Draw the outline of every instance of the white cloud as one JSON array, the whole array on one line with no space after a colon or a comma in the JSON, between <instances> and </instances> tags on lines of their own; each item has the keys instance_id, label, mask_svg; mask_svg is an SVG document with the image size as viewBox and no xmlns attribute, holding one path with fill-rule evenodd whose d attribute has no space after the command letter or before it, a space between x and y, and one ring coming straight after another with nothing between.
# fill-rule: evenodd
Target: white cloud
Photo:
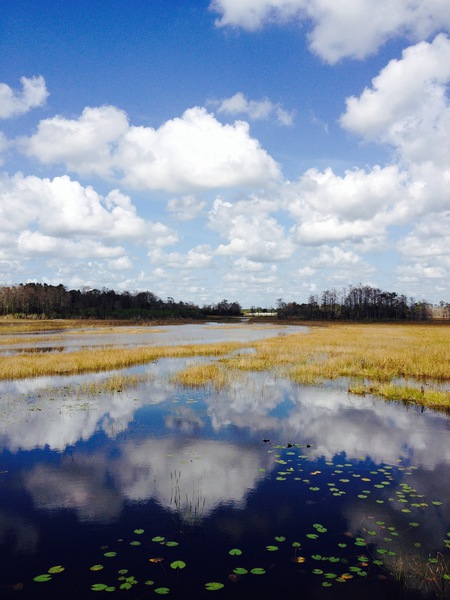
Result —
<instances>
[{"instance_id":1,"label":"white cloud","mask_svg":"<svg viewBox=\"0 0 450 600\"><path fill-rule=\"evenodd\" d=\"M0 165L4 164L3 163L2 154L8 147L9 143L6 137L3 132L0 131Z\"/></svg>"},{"instance_id":2,"label":"white cloud","mask_svg":"<svg viewBox=\"0 0 450 600\"><path fill-rule=\"evenodd\" d=\"M45 178L18 174L11 178L3 177L0 181L0 228L8 230L22 229L31 224L37 224L43 234L62 237L76 235L109 238L145 239L149 232L149 224L137 215L129 197L122 194L117 190L113 190L104 198L95 191L91 186L83 187L79 182L71 180L68 176L56 177L52 180Z\"/></svg>"},{"instance_id":3,"label":"white cloud","mask_svg":"<svg viewBox=\"0 0 450 600\"><path fill-rule=\"evenodd\" d=\"M347 109L340 119L342 126L368 140L390 144L398 149L401 158L410 162L429 162L448 168L448 157L450 153L450 104L447 94L448 86L450 82L450 39L441 33L430 43L424 41L403 51L401 60L393 60L373 79L371 88L366 88L359 98L353 96L346 99Z\"/></svg>"},{"instance_id":4,"label":"white cloud","mask_svg":"<svg viewBox=\"0 0 450 600\"><path fill-rule=\"evenodd\" d=\"M297 274L302 277L310 277L314 275L315 275L316 271L315 269L309 266L307 266L305 267L300 268L297 270Z\"/></svg>"},{"instance_id":5,"label":"white cloud","mask_svg":"<svg viewBox=\"0 0 450 600\"><path fill-rule=\"evenodd\" d=\"M289 112L282 108L280 103L275 104L267 98L257 101L248 99L241 91L229 98L218 101L218 107L217 111L219 114L223 113L231 115L245 115L252 120L268 120L274 116L279 124L287 126L293 125L294 115L293 111Z\"/></svg>"},{"instance_id":6,"label":"white cloud","mask_svg":"<svg viewBox=\"0 0 450 600\"><path fill-rule=\"evenodd\" d=\"M382 168L377 165L369 171L358 169L348 171L342 176L336 175L329 167L322 172L310 168L296 183L289 183L282 191L284 208L296 222L291 231L297 242L304 245L315 245L344 242L364 243L368 247L379 244L385 236L389 226L405 224L423 212L425 204L417 197L417 192L407 173L394 165Z\"/></svg>"},{"instance_id":7,"label":"white cloud","mask_svg":"<svg viewBox=\"0 0 450 600\"><path fill-rule=\"evenodd\" d=\"M292 184L286 189L289 199L288 209L291 214L298 217L304 216L313 211L325 216L334 215L353 221L360 219L369 220L383 210L387 210L389 206L401 200L408 191L408 181L407 174L402 172L395 166L390 166L383 168L375 166L369 171L362 169L347 170L343 176L336 175L330 167L321 172L316 169L309 169L299 180L297 184Z\"/></svg>"},{"instance_id":8,"label":"white cloud","mask_svg":"<svg viewBox=\"0 0 450 600\"><path fill-rule=\"evenodd\" d=\"M114 189L106 197L102 197L91 187L83 187L79 182L71 180L68 176L41 179L35 176L26 177L20 173L11 178L6 175L0 176L0 259L4 261L2 271L6 279L15 283L28 262L42 258L47 262L41 268L53 273L52 280L74 281L82 275L81 284L93 281L96 288L102 280L109 285L116 279L114 274L132 267L132 262L124 245L131 242L154 248L159 248L175 243L178 239L177 233L161 223L148 221L139 217L129 197ZM21 256L22 266L17 268L17 256Z\"/></svg>"},{"instance_id":9,"label":"white cloud","mask_svg":"<svg viewBox=\"0 0 450 600\"><path fill-rule=\"evenodd\" d=\"M219 26L239 26L251 31L262 27L269 22L282 24L293 20L306 23L312 27L308 35L311 50L328 62L333 64L345 57L360 59L374 53L388 40L406 36L414 41L425 38L440 31L450 28L450 13L447 0L422 0L418 1L406 0L364 0L212 0L209 7L222 16L215 22Z\"/></svg>"},{"instance_id":10,"label":"white cloud","mask_svg":"<svg viewBox=\"0 0 450 600\"><path fill-rule=\"evenodd\" d=\"M17 142L22 151L46 164L64 164L68 169L84 176L93 175L115 180L132 188L147 190L162 189L175 192L236 186L257 186L269 183L280 178L280 171L276 163L250 134L248 124L238 120L232 125L222 125L202 107L196 107L186 110L182 117L167 121L158 129L130 126L126 114L112 105L94 108L85 108L79 119L67 119L59 116L41 121L35 134L29 138L22 138Z\"/></svg>"},{"instance_id":11,"label":"white cloud","mask_svg":"<svg viewBox=\"0 0 450 600\"><path fill-rule=\"evenodd\" d=\"M220 244L215 252L219 255L244 256L250 260L263 262L284 260L291 256L294 250L294 246L287 235L284 229L276 220L261 209L262 204L257 201L249 201L233 205L217 197L210 213L210 227L215 230L223 237L229 239L229 244Z\"/></svg>"},{"instance_id":12,"label":"white cloud","mask_svg":"<svg viewBox=\"0 0 450 600\"><path fill-rule=\"evenodd\" d=\"M335 217L331 217L310 221L306 221L291 229L298 243L305 245L320 245L326 243L336 243L349 241L356 243L367 237L373 237L379 233L379 227L370 221L354 220L356 221L341 221Z\"/></svg>"},{"instance_id":13,"label":"white cloud","mask_svg":"<svg viewBox=\"0 0 450 600\"><path fill-rule=\"evenodd\" d=\"M213 257L210 246L205 245L200 245L190 250L185 254L177 252L165 253L158 249L149 251L148 255L152 263L157 264L162 264L167 268L172 268L185 270L196 269L201 269L211 267L213 263Z\"/></svg>"},{"instance_id":14,"label":"white cloud","mask_svg":"<svg viewBox=\"0 0 450 600\"><path fill-rule=\"evenodd\" d=\"M401 282L406 282L410 283L417 282L423 282L424 280L428 280L448 278L449 274L449 270L437 265L431 265L428 263L415 263L414 265L408 266L402 266L397 269L398 279Z\"/></svg>"},{"instance_id":15,"label":"white cloud","mask_svg":"<svg viewBox=\"0 0 450 600\"><path fill-rule=\"evenodd\" d=\"M314 266L332 268L348 266L355 266L361 264L362 260L360 256L354 252L349 250L345 250L337 246L326 247L320 251L316 258L314 258L312 262Z\"/></svg>"},{"instance_id":16,"label":"white cloud","mask_svg":"<svg viewBox=\"0 0 450 600\"><path fill-rule=\"evenodd\" d=\"M133 264L128 256L121 256L120 258L114 259L108 261L108 266L111 270L116 271L127 271L133 268Z\"/></svg>"},{"instance_id":17,"label":"white cloud","mask_svg":"<svg viewBox=\"0 0 450 600\"><path fill-rule=\"evenodd\" d=\"M36 133L28 138L21 138L18 143L19 147L29 156L33 156L45 164L63 164L70 170L85 176L97 174L102 177L112 176L115 168L115 157L118 143L128 131L129 127L127 116L125 112L112 106L92 107L85 108L78 119L67 119L61 116L57 116L40 121Z\"/></svg>"},{"instance_id":18,"label":"white cloud","mask_svg":"<svg viewBox=\"0 0 450 600\"><path fill-rule=\"evenodd\" d=\"M206 202L198 200L194 195L188 195L180 198L173 198L168 201L167 206L167 210L177 219L181 221L188 221L197 218L202 212L206 205Z\"/></svg>"},{"instance_id":19,"label":"white cloud","mask_svg":"<svg viewBox=\"0 0 450 600\"><path fill-rule=\"evenodd\" d=\"M241 257L234 261L234 270L239 272L248 273L259 272L265 269L265 265L262 263L250 260L245 257Z\"/></svg>"},{"instance_id":20,"label":"white cloud","mask_svg":"<svg viewBox=\"0 0 450 600\"><path fill-rule=\"evenodd\" d=\"M41 76L36 76L31 78L21 77L22 91L18 92L14 90L8 85L4 83L0 83L0 118L7 119L26 113L33 108L45 105L49 93L46 88L45 79Z\"/></svg>"},{"instance_id":21,"label":"white cloud","mask_svg":"<svg viewBox=\"0 0 450 600\"><path fill-rule=\"evenodd\" d=\"M34 231L25 230L18 236L17 245L19 252L33 256L39 255L56 256L60 258L64 258L76 256L77 259L96 258L104 258L115 257L123 254L124 249L117 246L111 247L92 240L75 241L67 239L50 236Z\"/></svg>"}]
</instances>

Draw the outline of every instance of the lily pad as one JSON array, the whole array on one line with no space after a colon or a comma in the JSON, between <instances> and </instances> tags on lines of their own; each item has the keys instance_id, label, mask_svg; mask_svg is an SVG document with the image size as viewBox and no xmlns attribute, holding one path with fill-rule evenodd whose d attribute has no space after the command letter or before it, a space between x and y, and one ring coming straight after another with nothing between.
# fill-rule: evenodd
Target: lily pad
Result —
<instances>
[{"instance_id":1,"label":"lily pad","mask_svg":"<svg viewBox=\"0 0 450 600\"><path fill-rule=\"evenodd\" d=\"M219 582L209 582L205 584L205 589L211 591L215 591L223 588L224 586L225 585Z\"/></svg>"},{"instance_id":2,"label":"lily pad","mask_svg":"<svg viewBox=\"0 0 450 600\"><path fill-rule=\"evenodd\" d=\"M33 581L38 582L46 582L52 579L52 577L49 573L45 573L37 576L33 578Z\"/></svg>"},{"instance_id":3,"label":"lily pad","mask_svg":"<svg viewBox=\"0 0 450 600\"><path fill-rule=\"evenodd\" d=\"M48 573L54 574L55 573L60 573L64 571L66 569L60 565L59 565L51 567L48 571Z\"/></svg>"}]
</instances>

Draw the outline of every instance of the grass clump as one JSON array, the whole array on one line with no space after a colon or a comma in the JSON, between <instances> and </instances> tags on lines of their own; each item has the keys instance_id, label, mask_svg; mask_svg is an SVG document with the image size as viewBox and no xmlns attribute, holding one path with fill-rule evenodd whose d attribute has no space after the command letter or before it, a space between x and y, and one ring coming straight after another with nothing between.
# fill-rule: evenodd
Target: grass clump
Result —
<instances>
[{"instance_id":1,"label":"grass clump","mask_svg":"<svg viewBox=\"0 0 450 600\"><path fill-rule=\"evenodd\" d=\"M172 383L180 384L186 387L200 387L212 384L216 389L220 389L230 384L230 372L222 365L215 363L199 363L181 371L175 374L172 378Z\"/></svg>"}]
</instances>

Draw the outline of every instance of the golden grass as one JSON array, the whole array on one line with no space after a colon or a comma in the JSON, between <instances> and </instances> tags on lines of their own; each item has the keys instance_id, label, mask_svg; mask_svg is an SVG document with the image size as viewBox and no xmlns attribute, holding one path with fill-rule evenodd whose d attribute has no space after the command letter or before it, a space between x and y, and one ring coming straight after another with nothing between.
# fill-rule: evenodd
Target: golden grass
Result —
<instances>
[{"instance_id":1,"label":"golden grass","mask_svg":"<svg viewBox=\"0 0 450 600\"><path fill-rule=\"evenodd\" d=\"M82 383L77 391L83 394L98 394L104 392L108 393L121 392L137 386L148 381L148 375L129 375L115 374L101 381L100 381Z\"/></svg>"},{"instance_id":2,"label":"golden grass","mask_svg":"<svg viewBox=\"0 0 450 600\"><path fill-rule=\"evenodd\" d=\"M53 354L23 354L0 357L0 379L20 379L48 375L67 375L125 368L154 361L161 358L177 358L197 356L219 356L228 354L242 347L242 344L231 342L220 344L204 344L160 347L120 348L114 347L98 349L86 349L72 352Z\"/></svg>"},{"instance_id":3,"label":"golden grass","mask_svg":"<svg viewBox=\"0 0 450 600\"><path fill-rule=\"evenodd\" d=\"M300 333L258 341L251 344L256 352L236 354L222 359L221 364L211 371L211 383L216 384L224 379L220 369L227 370L229 379L233 371L271 371L280 376L286 376L300 384L315 384L334 379L345 378L350 381L349 391L360 394L371 393L388 399L405 401L442 410L450 410L450 391L433 384L449 383L450 379L450 327L445 325L425 325L343 324L339 323L310 328L309 333ZM186 381L190 385L205 385L206 372L196 381L197 372L189 373L189 369L180 374L179 381ZM428 382L424 389L420 382ZM405 385L408 380L412 381L411 385Z\"/></svg>"},{"instance_id":4,"label":"golden grass","mask_svg":"<svg viewBox=\"0 0 450 600\"><path fill-rule=\"evenodd\" d=\"M120 369L162 358L204 356L222 357L218 362L196 364L176 374L174 380L186 386L202 386L211 384L218 388L227 385L243 371L271 371L280 376L289 377L297 383L312 384L345 377L349 382L349 390L358 394L371 393L390 399L410 402L443 410L450 410L450 392L447 385L450 380L450 324L368 324L322 323L311 327L309 332L280 336L254 342L207 344L151 347L86 349L66 353L5 356L0 358L0 379L15 379L45 375L60 375ZM252 348L253 352L235 352Z\"/></svg>"},{"instance_id":5,"label":"golden grass","mask_svg":"<svg viewBox=\"0 0 450 600\"><path fill-rule=\"evenodd\" d=\"M230 375L229 371L219 364L215 363L200 363L183 370L175 374L171 379L175 383L180 384L186 387L200 387L212 383L216 389L221 389L230 383L229 376Z\"/></svg>"},{"instance_id":6,"label":"golden grass","mask_svg":"<svg viewBox=\"0 0 450 600\"><path fill-rule=\"evenodd\" d=\"M229 359L228 364L236 368L252 370L263 370L275 368L299 382L321 381L343 377L351 377L383 381L390 381L396 378L411 378L421 380L450 381L450 327L431 325L397 325L369 324L361 325L333 324L326 327L312 327L308 334L301 333L259 341L252 344L256 351L254 354L243 354Z\"/></svg>"}]
</instances>

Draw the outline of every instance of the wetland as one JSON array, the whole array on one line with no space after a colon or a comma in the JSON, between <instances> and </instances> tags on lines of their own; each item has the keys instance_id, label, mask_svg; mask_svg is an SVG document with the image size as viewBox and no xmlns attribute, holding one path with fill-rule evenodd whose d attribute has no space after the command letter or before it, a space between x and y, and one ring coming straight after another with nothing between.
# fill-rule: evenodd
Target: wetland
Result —
<instances>
[{"instance_id":1,"label":"wetland","mask_svg":"<svg viewBox=\"0 0 450 600\"><path fill-rule=\"evenodd\" d=\"M13 323L0 327L0 589L3 597L28 599L89 598L106 592L122 598L205 597L274 599L290 595L295 591L307 598L448 598L450 593L450 562L449 327L430 325L322 325L313 327L247 322L144 326L57 322Z\"/></svg>"}]
</instances>

